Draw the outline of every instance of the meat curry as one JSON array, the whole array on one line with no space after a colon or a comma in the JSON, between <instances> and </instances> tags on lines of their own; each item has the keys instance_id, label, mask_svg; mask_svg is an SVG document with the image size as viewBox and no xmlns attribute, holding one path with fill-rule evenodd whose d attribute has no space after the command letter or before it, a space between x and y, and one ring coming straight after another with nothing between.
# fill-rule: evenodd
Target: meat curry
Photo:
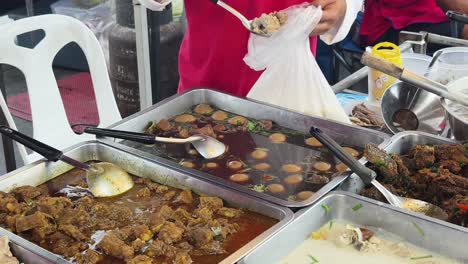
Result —
<instances>
[{"instance_id":1,"label":"meat curry","mask_svg":"<svg viewBox=\"0 0 468 264\"><path fill-rule=\"evenodd\" d=\"M450 145L446 144L442 145L421 145L415 146L407 155L388 154L384 151L373 145L368 145L365 150L364 156L372 163L372 167L378 172L378 180L383 183L393 193L400 196L418 199L434 204L444 209L449 216L449 222L466 227L468 224L468 212L463 208L463 204L468 200L468 144L463 145L459 144ZM382 201L386 201L377 189L372 187L361 191L362 195Z\"/></svg>"},{"instance_id":2,"label":"meat curry","mask_svg":"<svg viewBox=\"0 0 468 264\"><path fill-rule=\"evenodd\" d=\"M94 198L86 189L85 174L78 170L73 170L37 187L25 186L17 188L8 193L0 192L0 225L5 228L73 262L90 264L97 263L175 263L179 264L192 263L218 263L275 224L277 220L245 210L228 207L219 197L200 196L189 190L183 190L159 184L148 179L134 178L136 183L133 189L122 195L110 198Z\"/></svg>"}]
</instances>

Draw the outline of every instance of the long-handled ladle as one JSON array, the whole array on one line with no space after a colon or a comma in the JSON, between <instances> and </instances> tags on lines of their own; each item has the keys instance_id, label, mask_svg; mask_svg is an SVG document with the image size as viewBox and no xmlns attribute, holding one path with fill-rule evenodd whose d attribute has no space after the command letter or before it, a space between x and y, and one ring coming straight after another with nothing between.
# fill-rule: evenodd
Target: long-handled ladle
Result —
<instances>
[{"instance_id":1,"label":"long-handled ladle","mask_svg":"<svg viewBox=\"0 0 468 264\"><path fill-rule=\"evenodd\" d=\"M114 164L107 162L94 163L90 165L71 158L63 154L63 152L12 129L5 126L0 126L0 133L20 143L43 156L48 160L54 162L60 160L82 170L86 171L86 178L89 191L96 197L112 197L123 193L129 190L134 186L134 182L127 172Z\"/></svg>"},{"instance_id":2,"label":"long-handled ladle","mask_svg":"<svg viewBox=\"0 0 468 264\"><path fill-rule=\"evenodd\" d=\"M89 127L85 129L85 133L93 134L99 136L111 137L116 138L128 140L138 142L146 144L153 144L156 142L170 143L181 144L191 143L195 148L203 157L207 159L211 159L216 158L224 154L226 150L226 146L221 142L214 138L204 135L194 135L187 138L176 138L156 137L152 135L141 133L124 131L108 129L96 128Z\"/></svg>"}]
</instances>

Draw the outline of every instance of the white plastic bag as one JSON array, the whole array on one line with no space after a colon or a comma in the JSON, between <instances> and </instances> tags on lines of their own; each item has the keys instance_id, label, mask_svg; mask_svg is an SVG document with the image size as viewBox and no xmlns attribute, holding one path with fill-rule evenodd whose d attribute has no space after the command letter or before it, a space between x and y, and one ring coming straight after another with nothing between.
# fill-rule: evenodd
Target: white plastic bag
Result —
<instances>
[{"instance_id":1,"label":"white plastic bag","mask_svg":"<svg viewBox=\"0 0 468 264\"><path fill-rule=\"evenodd\" d=\"M322 15L322 9L306 3L301 5L291 7L283 11L288 14L288 20L278 31L268 38L251 34L248 45L248 53L243 60L255 71L265 70L246 97L267 103L277 105L301 113L351 124L348 117L342 108L330 86L323 75L310 49L309 35L319 22Z\"/></svg>"}]
</instances>

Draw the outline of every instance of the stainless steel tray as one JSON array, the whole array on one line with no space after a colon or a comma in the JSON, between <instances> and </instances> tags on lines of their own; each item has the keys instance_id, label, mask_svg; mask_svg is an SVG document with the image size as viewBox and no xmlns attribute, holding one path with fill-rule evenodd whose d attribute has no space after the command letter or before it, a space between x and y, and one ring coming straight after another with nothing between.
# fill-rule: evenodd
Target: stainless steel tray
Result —
<instances>
[{"instance_id":1,"label":"stainless steel tray","mask_svg":"<svg viewBox=\"0 0 468 264\"><path fill-rule=\"evenodd\" d=\"M83 162L93 160L107 161L118 165L134 175L149 178L156 182L177 188L188 188L197 193L212 195L222 198L229 206L247 209L279 220L278 223L231 255L220 263L235 263L259 244L291 221L293 217L292 211L286 208L275 205L254 197L250 197L236 191L186 175L183 171L167 167L163 164L155 162L144 157L132 154L133 149L108 142L89 141L79 144L64 151L66 155ZM37 186L50 180L73 168L63 162L47 163L43 161L39 161L19 169L4 176L0 180L0 191L7 192L17 187L26 185ZM16 238L23 243L25 248L55 263L68 263L67 261L5 230L0 228L0 234L4 233Z\"/></svg>"},{"instance_id":2,"label":"stainless steel tray","mask_svg":"<svg viewBox=\"0 0 468 264\"><path fill-rule=\"evenodd\" d=\"M139 132L144 131L149 122L162 119L167 119L188 110L192 106L202 103L207 103L223 110L256 119L265 119L274 121L281 126L303 132L308 133L311 126L316 126L321 128L338 142L353 146L363 146L368 143L373 143L381 146L385 146L389 140L389 136L383 133L372 130L344 124L292 112L279 107L266 104L229 95L211 90L203 89L189 91L180 95L176 95L161 102L149 108L131 116L111 126L110 128L129 131L135 131ZM284 200L264 193L259 193L229 181L198 170L188 169L182 169L191 175L217 183L246 193L280 205L293 208L308 206L339 185L349 174L344 174L335 178L317 192L309 199L301 202ZM159 161L164 160L165 163L174 167L181 167L175 162L166 160L151 154L147 157ZM141 145L141 149L135 150L135 153L149 152L150 149Z\"/></svg>"},{"instance_id":3,"label":"stainless steel tray","mask_svg":"<svg viewBox=\"0 0 468 264\"><path fill-rule=\"evenodd\" d=\"M38 246L22 238L3 229L0 229L0 237L8 236L10 249L13 255L18 259L20 263L31 264L29 263L40 264L48 264L63 263L67 263L66 261L57 256L52 253L48 252L44 250Z\"/></svg>"},{"instance_id":4,"label":"stainless steel tray","mask_svg":"<svg viewBox=\"0 0 468 264\"><path fill-rule=\"evenodd\" d=\"M457 142L446 138L422 132L414 131L405 131L407 132L402 132L395 135L391 138L389 143L383 149L389 153L393 153L400 154L408 153L414 146L418 145L433 144L446 144L455 143ZM353 174L342 182L338 189L355 193L359 193L365 186L361 179L357 175Z\"/></svg>"},{"instance_id":5,"label":"stainless steel tray","mask_svg":"<svg viewBox=\"0 0 468 264\"><path fill-rule=\"evenodd\" d=\"M308 238L310 234L318 229L331 220L341 220L361 226L370 226L380 228L394 234L415 245L442 255L460 260L464 263L468 263L468 252L466 248L468 241L468 231L455 228L434 222L424 217L420 217L403 210L363 197L353 194L341 192L332 192L312 206L297 212L294 221L274 235L244 258L239 264L266 264L277 263ZM329 214L320 206L325 203L331 209ZM351 209L357 204L362 204L362 208L356 212ZM416 227L417 225L424 233L424 237Z\"/></svg>"}]
</instances>

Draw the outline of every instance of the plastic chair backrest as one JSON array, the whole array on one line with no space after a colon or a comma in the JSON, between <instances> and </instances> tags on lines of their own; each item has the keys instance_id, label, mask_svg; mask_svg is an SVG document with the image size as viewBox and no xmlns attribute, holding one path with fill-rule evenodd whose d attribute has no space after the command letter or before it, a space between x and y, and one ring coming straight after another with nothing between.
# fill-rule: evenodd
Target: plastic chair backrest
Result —
<instances>
[{"instance_id":1,"label":"plastic chair backrest","mask_svg":"<svg viewBox=\"0 0 468 264\"><path fill-rule=\"evenodd\" d=\"M8 64L17 68L22 71L25 77L30 99L33 123L33 133L35 138L59 149L63 149L77 143L93 139L95 137L87 134L79 135L73 132L69 124L54 74L52 64L57 53L67 44L74 42L81 48L87 59L93 84L100 121L99 127L105 127L122 119L117 107L110 82L103 52L99 43L92 31L79 21L70 17L59 15L42 15L18 20L0 27L0 64ZM45 37L32 49L19 46L15 43L15 39L18 35L42 29L45 33ZM38 159L38 155L34 153L26 157L24 147L18 145L23 161L27 164ZM5 100L0 100L4 112L11 127L15 128Z\"/></svg>"}]
</instances>

